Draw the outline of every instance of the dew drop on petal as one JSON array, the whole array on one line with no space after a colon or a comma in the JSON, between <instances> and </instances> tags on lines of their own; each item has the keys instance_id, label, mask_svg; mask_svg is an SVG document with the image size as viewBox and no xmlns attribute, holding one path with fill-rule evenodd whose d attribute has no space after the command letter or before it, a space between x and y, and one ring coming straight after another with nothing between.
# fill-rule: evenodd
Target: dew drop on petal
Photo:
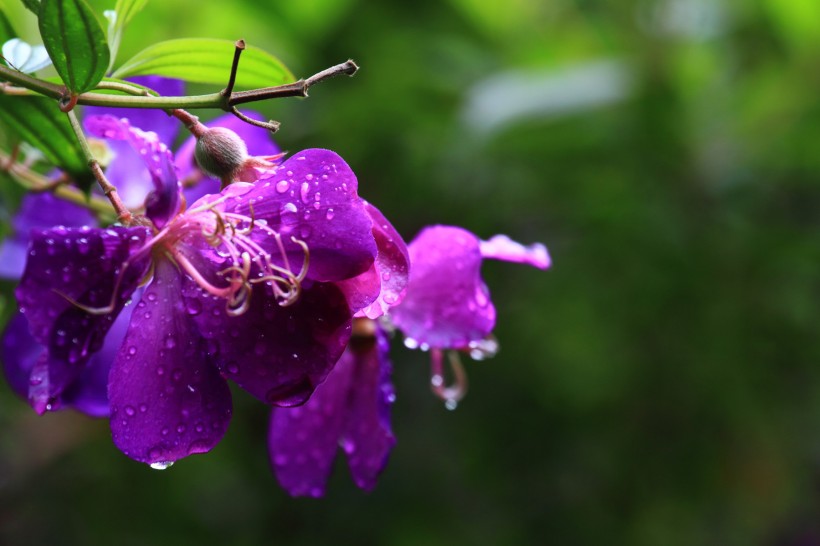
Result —
<instances>
[{"instance_id":1,"label":"dew drop on petal","mask_svg":"<svg viewBox=\"0 0 820 546\"><path fill-rule=\"evenodd\" d=\"M277 192L282 193L286 193L289 188L289 182L286 180L280 180L280 181L276 183L276 188Z\"/></svg>"},{"instance_id":2,"label":"dew drop on petal","mask_svg":"<svg viewBox=\"0 0 820 546\"><path fill-rule=\"evenodd\" d=\"M170 467L174 464L173 461L161 461L159 462L152 463L149 465L151 469L157 470L164 470Z\"/></svg>"}]
</instances>

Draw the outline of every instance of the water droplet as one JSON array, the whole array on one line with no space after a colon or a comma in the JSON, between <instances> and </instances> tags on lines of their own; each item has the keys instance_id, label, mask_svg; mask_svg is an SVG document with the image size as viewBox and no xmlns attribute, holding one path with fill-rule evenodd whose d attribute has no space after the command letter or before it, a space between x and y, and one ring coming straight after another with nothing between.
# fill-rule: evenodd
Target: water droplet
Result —
<instances>
[{"instance_id":1,"label":"water droplet","mask_svg":"<svg viewBox=\"0 0 820 546\"><path fill-rule=\"evenodd\" d=\"M286 180L279 180L281 181L277 182L276 187L277 192L282 193L286 193L289 188L289 182Z\"/></svg>"},{"instance_id":2,"label":"water droplet","mask_svg":"<svg viewBox=\"0 0 820 546\"><path fill-rule=\"evenodd\" d=\"M348 438L344 438L339 442L344 452L349 455L353 453L356 448L355 442Z\"/></svg>"},{"instance_id":3,"label":"water droplet","mask_svg":"<svg viewBox=\"0 0 820 546\"><path fill-rule=\"evenodd\" d=\"M165 374L165 369L163 366L159 366L157 369L157 375L159 375L161 376Z\"/></svg>"},{"instance_id":4,"label":"water droplet","mask_svg":"<svg viewBox=\"0 0 820 546\"><path fill-rule=\"evenodd\" d=\"M176 343L175 339L171 336L170 336L166 338L165 343L165 347L169 349L173 349L176 345Z\"/></svg>"},{"instance_id":5,"label":"water droplet","mask_svg":"<svg viewBox=\"0 0 820 546\"><path fill-rule=\"evenodd\" d=\"M419 346L419 342L412 338L408 337L407 336L404 340L404 345L409 349L417 349ZM387 301L386 298L385 301Z\"/></svg>"},{"instance_id":6,"label":"water droplet","mask_svg":"<svg viewBox=\"0 0 820 546\"><path fill-rule=\"evenodd\" d=\"M453 399L449 399L445 401L445 408L448 410L452 411L456 409L458 405L457 401Z\"/></svg>"},{"instance_id":7,"label":"water droplet","mask_svg":"<svg viewBox=\"0 0 820 546\"><path fill-rule=\"evenodd\" d=\"M135 355L137 352L137 348L134 346L130 346L128 349L128 354L131 355Z\"/></svg>"},{"instance_id":8,"label":"water droplet","mask_svg":"<svg viewBox=\"0 0 820 546\"><path fill-rule=\"evenodd\" d=\"M175 463L172 461L161 461L159 462L152 463L149 465L151 469L157 470L164 470L172 466Z\"/></svg>"},{"instance_id":9,"label":"water droplet","mask_svg":"<svg viewBox=\"0 0 820 546\"><path fill-rule=\"evenodd\" d=\"M176 427L177 432L181 434L185 432L186 428L186 426L182 424L181 424Z\"/></svg>"},{"instance_id":10,"label":"water droplet","mask_svg":"<svg viewBox=\"0 0 820 546\"><path fill-rule=\"evenodd\" d=\"M156 301L157 297L155 293L151 292L149 292L149 293L147 296L148 301L152 301L150 302Z\"/></svg>"},{"instance_id":11,"label":"water droplet","mask_svg":"<svg viewBox=\"0 0 820 546\"><path fill-rule=\"evenodd\" d=\"M131 406L126 406L124 409L126 414L129 416L134 416L136 412L136 410Z\"/></svg>"},{"instance_id":12,"label":"water droplet","mask_svg":"<svg viewBox=\"0 0 820 546\"><path fill-rule=\"evenodd\" d=\"M186 306L187 312L191 315L197 315L202 311L202 306L199 300L196 299L186 300Z\"/></svg>"},{"instance_id":13,"label":"water droplet","mask_svg":"<svg viewBox=\"0 0 820 546\"><path fill-rule=\"evenodd\" d=\"M305 178L307 181L312 181L314 177L312 174L307 174L306 173Z\"/></svg>"},{"instance_id":14,"label":"water droplet","mask_svg":"<svg viewBox=\"0 0 820 546\"><path fill-rule=\"evenodd\" d=\"M232 363L227 366L227 370L230 374L234 374L234 375L239 373L239 368L237 364L233 363Z\"/></svg>"},{"instance_id":15,"label":"water droplet","mask_svg":"<svg viewBox=\"0 0 820 546\"><path fill-rule=\"evenodd\" d=\"M441 375L437 374L431 376L431 385L434 387L441 387L444 383L444 379Z\"/></svg>"},{"instance_id":16,"label":"water droplet","mask_svg":"<svg viewBox=\"0 0 820 546\"><path fill-rule=\"evenodd\" d=\"M148 407L146 404L142 404L139 406L139 410L142 414L143 413L147 412Z\"/></svg>"},{"instance_id":17,"label":"water droplet","mask_svg":"<svg viewBox=\"0 0 820 546\"><path fill-rule=\"evenodd\" d=\"M309 202L309 198L308 194L310 190L310 186L307 182L303 182L301 185L300 192L301 199L303 203L307 203Z\"/></svg>"},{"instance_id":18,"label":"water droplet","mask_svg":"<svg viewBox=\"0 0 820 546\"><path fill-rule=\"evenodd\" d=\"M385 281L389 281L391 277L391 273L388 271L386 271L382 273L382 279Z\"/></svg>"}]
</instances>

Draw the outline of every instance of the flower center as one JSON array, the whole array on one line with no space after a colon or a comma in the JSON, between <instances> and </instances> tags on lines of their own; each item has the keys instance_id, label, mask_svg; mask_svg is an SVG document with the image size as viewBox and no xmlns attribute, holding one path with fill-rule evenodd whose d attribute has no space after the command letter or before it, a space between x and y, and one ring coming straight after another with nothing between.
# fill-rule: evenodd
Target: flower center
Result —
<instances>
[{"instance_id":1,"label":"flower center","mask_svg":"<svg viewBox=\"0 0 820 546\"><path fill-rule=\"evenodd\" d=\"M301 292L301 283L305 279L309 265L309 250L306 243L294 237L289 239L302 250L303 258L298 274L292 267L281 235L267 225L266 220L255 220L252 204L249 216L221 210L220 205L228 198L224 196L179 215L154 237L152 243L155 250L161 250L169 256L206 292L226 300L226 308L229 315L240 315L249 308L253 285L264 283L271 289L280 306L289 306L296 302ZM214 262L224 263L226 267L216 270ZM215 254L206 259L208 253Z\"/></svg>"}]
</instances>

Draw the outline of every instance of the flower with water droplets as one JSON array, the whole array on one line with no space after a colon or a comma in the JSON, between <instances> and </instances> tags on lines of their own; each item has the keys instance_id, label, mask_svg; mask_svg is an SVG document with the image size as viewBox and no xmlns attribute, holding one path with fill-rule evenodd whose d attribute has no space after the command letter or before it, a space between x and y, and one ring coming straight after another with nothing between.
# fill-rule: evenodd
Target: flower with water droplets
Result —
<instances>
[{"instance_id":1,"label":"flower with water droplets","mask_svg":"<svg viewBox=\"0 0 820 546\"><path fill-rule=\"evenodd\" d=\"M269 172L255 184L232 184L219 194L205 196L185 210L170 152L153 133L145 133L116 118L104 117L86 122L101 137L128 141L141 153L155 188L146 201L144 221L133 227L48 230L34 235L25 274L16 292L36 340L47 346L49 386L56 385L66 367L77 374L101 344L113 320L145 279L151 280L135 305L125 338L116 355L109 379L112 436L116 445L131 458L151 464L166 464L190 454L208 451L222 438L231 417L231 399L225 379L231 379L268 404L291 405L303 403L339 359L349 339L351 315L363 309L350 304L346 295L367 292L358 305L370 305L381 296L381 286L343 287L337 285L371 271L377 254L373 213L356 193L356 178L341 158L328 150L305 150ZM302 198L307 182L311 199ZM46 398L56 390L48 388L41 395Z\"/></svg>"},{"instance_id":2,"label":"flower with water droplets","mask_svg":"<svg viewBox=\"0 0 820 546\"><path fill-rule=\"evenodd\" d=\"M406 337L405 344L411 348L430 349L432 354L431 387L436 394L446 401L448 408L453 409L466 392L466 376L456 352L466 352L479 359L494 355L498 345L491 336L496 320L496 312L487 287L480 275L481 262L486 258L526 264L542 269L550 268L551 260L544 244L536 244L526 247L503 235L497 235L484 242L469 231L454 226L432 226L426 228L408 245L412 269L405 299L390 313L393 323ZM449 358L454 382L452 386L446 386L444 375L444 354L446 350L452 351Z\"/></svg>"}]
</instances>

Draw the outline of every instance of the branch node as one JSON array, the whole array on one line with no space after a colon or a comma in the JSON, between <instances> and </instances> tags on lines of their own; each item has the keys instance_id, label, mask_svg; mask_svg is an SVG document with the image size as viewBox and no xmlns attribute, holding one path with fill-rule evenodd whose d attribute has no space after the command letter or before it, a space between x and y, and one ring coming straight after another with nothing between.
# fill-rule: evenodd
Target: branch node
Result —
<instances>
[{"instance_id":1,"label":"branch node","mask_svg":"<svg viewBox=\"0 0 820 546\"><path fill-rule=\"evenodd\" d=\"M267 122L258 121L251 118L243 114L235 107L231 107L230 111L237 117L243 121L252 125L269 130L272 134L278 131L280 127L280 123L274 120L271 120Z\"/></svg>"},{"instance_id":2,"label":"branch node","mask_svg":"<svg viewBox=\"0 0 820 546\"><path fill-rule=\"evenodd\" d=\"M228 83L225 89L220 93L224 96L229 96L232 94L236 79L240 57L246 46L244 40L240 39L235 42L235 49Z\"/></svg>"}]
</instances>

